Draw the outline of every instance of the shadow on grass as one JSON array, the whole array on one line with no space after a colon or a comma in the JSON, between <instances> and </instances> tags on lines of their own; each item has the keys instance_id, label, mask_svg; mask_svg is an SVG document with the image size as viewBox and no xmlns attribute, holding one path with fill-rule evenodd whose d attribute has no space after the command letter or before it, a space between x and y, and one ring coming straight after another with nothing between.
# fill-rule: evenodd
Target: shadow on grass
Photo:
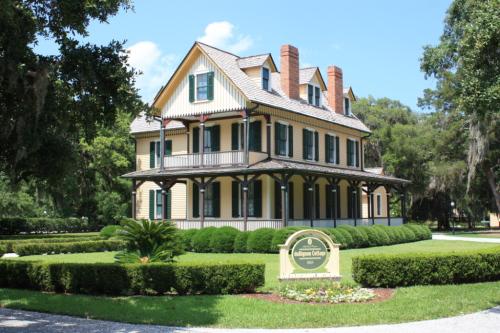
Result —
<instances>
[{"instance_id":1,"label":"shadow on grass","mask_svg":"<svg viewBox=\"0 0 500 333\"><path fill-rule=\"evenodd\" d=\"M211 326L217 323L221 314L217 309L217 304L223 296L206 295L192 296L169 296L147 297L138 296L128 297L113 297L43 293L34 291L7 289L0 289L0 305L4 307L84 317L90 319L99 319L131 323L168 325L169 326Z\"/></svg>"}]
</instances>

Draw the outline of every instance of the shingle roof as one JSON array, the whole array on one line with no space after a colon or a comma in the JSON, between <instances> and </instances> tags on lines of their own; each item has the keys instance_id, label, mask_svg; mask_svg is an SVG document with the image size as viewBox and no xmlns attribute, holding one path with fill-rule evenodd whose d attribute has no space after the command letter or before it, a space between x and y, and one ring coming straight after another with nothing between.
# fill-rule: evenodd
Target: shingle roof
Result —
<instances>
[{"instance_id":1,"label":"shingle roof","mask_svg":"<svg viewBox=\"0 0 500 333\"><path fill-rule=\"evenodd\" d=\"M269 57L271 55L267 54L261 54L263 55L258 55L241 58L240 57L237 61L239 68L243 69L248 68L260 66L262 66Z\"/></svg>"},{"instance_id":2,"label":"shingle roof","mask_svg":"<svg viewBox=\"0 0 500 333\"><path fill-rule=\"evenodd\" d=\"M142 133L160 131L160 125L159 121L156 121L151 118L148 119L144 114L141 114L133 120L130 126L130 130L131 134L135 134ZM184 126L181 122L177 121L171 121L166 127L167 130L170 130L184 128Z\"/></svg>"},{"instance_id":3,"label":"shingle roof","mask_svg":"<svg viewBox=\"0 0 500 333\"><path fill-rule=\"evenodd\" d=\"M237 167L213 167L193 168L189 169L183 168L173 169L169 168L162 171L158 168L132 172L122 175L126 178L132 178L145 180L168 176L175 177L209 176L228 176L242 174L255 174L273 172L277 172L285 170L294 171L298 173L324 175L340 178L346 178L356 180L386 184L406 184L411 182L406 180L389 176L380 175L360 170L353 170L328 166L317 165L310 163L304 163L287 160L272 159L262 161L248 167L243 166Z\"/></svg>"},{"instance_id":4,"label":"shingle roof","mask_svg":"<svg viewBox=\"0 0 500 333\"><path fill-rule=\"evenodd\" d=\"M250 101L257 103L287 110L296 113L312 117L369 133L371 131L361 121L354 116L346 116L342 114L335 113L326 102L321 108L310 105L304 101L291 99L280 89L280 73L272 73L271 77L273 92L266 91L257 86L239 67L238 62L240 58L232 54L199 42L196 42L209 57L227 76L241 91ZM168 118L168 112L165 116ZM323 98L325 102L328 100Z\"/></svg>"},{"instance_id":5,"label":"shingle roof","mask_svg":"<svg viewBox=\"0 0 500 333\"><path fill-rule=\"evenodd\" d=\"M318 67L310 67L306 68L301 68L299 71L299 84L305 84L309 83L312 79L314 75L318 69Z\"/></svg>"}]
</instances>

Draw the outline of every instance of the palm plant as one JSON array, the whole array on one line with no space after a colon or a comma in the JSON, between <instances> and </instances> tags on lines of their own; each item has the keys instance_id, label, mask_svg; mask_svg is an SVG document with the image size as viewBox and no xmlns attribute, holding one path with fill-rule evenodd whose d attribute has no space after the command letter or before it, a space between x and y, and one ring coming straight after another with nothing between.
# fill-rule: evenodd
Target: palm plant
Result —
<instances>
[{"instance_id":1,"label":"palm plant","mask_svg":"<svg viewBox=\"0 0 500 333\"><path fill-rule=\"evenodd\" d=\"M177 234L177 230L173 223L166 221L154 222L156 221L125 219L121 224L115 235L127 243L127 250L118 253L115 257L116 261L122 263L139 263L162 262L170 262L174 260L174 257L183 253L182 247L180 243L180 238Z\"/></svg>"}]
</instances>

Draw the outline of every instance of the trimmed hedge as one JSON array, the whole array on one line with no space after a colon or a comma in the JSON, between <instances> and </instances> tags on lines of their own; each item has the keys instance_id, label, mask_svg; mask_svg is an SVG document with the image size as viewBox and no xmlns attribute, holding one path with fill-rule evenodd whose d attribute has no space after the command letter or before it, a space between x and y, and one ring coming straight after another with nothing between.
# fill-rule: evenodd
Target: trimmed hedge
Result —
<instances>
[{"instance_id":1,"label":"trimmed hedge","mask_svg":"<svg viewBox=\"0 0 500 333\"><path fill-rule=\"evenodd\" d=\"M415 254L393 255L375 255L356 257L352 259L352 270L354 280L362 285L372 287L388 287L392 288L402 286L448 284L468 283L500 280L500 247L488 251L441 254Z\"/></svg>"},{"instance_id":2,"label":"trimmed hedge","mask_svg":"<svg viewBox=\"0 0 500 333\"><path fill-rule=\"evenodd\" d=\"M14 235L22 233L49 233L56 232L61 233L90 231L92 228L89 223L87 218L76 218L72 217L66 218L33 218L11 217L4 218L0 218L0 235Z\"/></svg>"},{"instance_id":3,"label":"trimmed hedge","mask_svg":"<svg viewBox=\"0 0 500 333\"><path fill-rule=\"evenodd\" d=\"M221 253L230 253L234 252L234 244L236 236L241 232L234 227L224 226L226 227L217 228L217 230L213 232L212 237L210 240L210 248L212 252Z\"/></svg>"},{"instance_id":4,"label":"trimmed hedge","mask_svg":"<svg viewBox=\"0 0 500 333\"><path fill-rule=\"evenodd\" d=\"M239 253L244 253L248 252L248 249L247 244L248 238L251 232L249 231L243 231L245 232L240 232L236 237L234 243L234 252Z\"/></svg>"},{"instance_id":5,"label":"trimmed hedge","mask_svg":"<svg viewBox=\"0 0 500 333\"><path fill-rule=\"evenodd\" d=\"M99 233L100 237L105 238L103 239L108 239L112 237L116 236L116 232L120 229L120 226L118 225L107 225L101 229Z\"/></svg>"},{"instance_id":6,"label":"trimmed hedge","mask_svg":"<svg viewBox=\"0 0 500 333\"><path fill-rule=\"evenodd\" d=\"M271 246L272 240L276 231L275 229L267 228L262 228L251 232L248 238L247 243L248 252L259 253L269 253L273 252Z\"/></svg>"},{"instance_id":7,"label":"trimmed hedge","mask_svg":"<svg viewBox=\"0 0 500 333\"><path fill-rule=\"evenodd\" d=\"M184 248L184 250L188 251L192 251L192 240L194 236L199 230L200 229L189 229L187 230L179 230L182 244Z\"/></svg>"},{"instance_id":8,"label":"trimmed hedge","mask_svg":"<svg viewBox=\"0 0 500 333\"><path fill-rule=\"evenodd\" d=\"M127 244L120 240L97 240L95 241L83 241L55 243L28 243L14 244L13 249L14 252L21 256L44 254L74 253L97 252L123 250Z\"/></svg>"},{"instance_id":9,"label":"trimmed hedge","mask_svg":"<svg viewBox=\"0 0 500 333\"><path fill-rule=\"evenodd\" d=\"M30 289L44 291L87 294L127 295L140 295L147 294L160 295L174 291L180 294L231 294L252 292L258 287L264 285L264 264L236 263L223 264L219 263L168 264L130 265L108 264L48 263L10 260L0 260L0 287Z\"/></svg>"},{"instance_id":10,"label":"trimmed hedge","mask_svg":"<svg viewBox=\"0 0 500 333\"><path fill-rule=\"evenodd\" d=\"M208 227L206 228L200 229L192 238L191 246L193 251L196 252L211 252L210 243L212 236L217 229L216 227Z\"/></svg>"},{"instance_id":11,"label":"trimmed hedge","mask_svg":"<svg viewBox=\"0 0 500 333\"><path fill-rule=\"evenodd\" d=\"M0 240L0 248L5 247L6 253L15 252L15 248L18 246L28 244L39 244L44 243L42 244L65 243L74 242L91 241L102 240L101 236L89 236L87 237L75 237L77 238L70 237L46 238L21 239L17 240Z\"/></svg>"}]
</instances>

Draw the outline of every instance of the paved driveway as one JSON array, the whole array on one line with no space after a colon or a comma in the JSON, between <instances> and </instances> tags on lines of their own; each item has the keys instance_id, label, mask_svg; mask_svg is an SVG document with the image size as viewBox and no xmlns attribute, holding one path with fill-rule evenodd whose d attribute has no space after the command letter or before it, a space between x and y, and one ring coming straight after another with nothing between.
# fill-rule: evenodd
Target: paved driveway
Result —
<instances>
[{"instance_id":1,"label":"paved driveway","mask_svg":"<svg viewBox=\"0 0 500 333\"><path fill-rule=\"evenodd\" d=\"M462 241L477 242L492 243L496 243L500 244L500 238L491 238L471 237L467 237L455 236L439 234L433 234L432 237L433 240L453 240Z\"/></svg>"},{"instance_id":2,"label":"paved driveway","mask_svg":"<svg viewBox=\"0 0 500 333\"><path fill-rule=\"evenodd\" d=\"M0 308L0 332L18 333L23 332L33 333L50 332L59 333L64 332L79 333L83 332L116 333L146 333L169 332L184 332L188 331L197 332L258 332L271 331L262 329L242 330L196 328L192 329L147 325L136 325L71 317L69 316L54 315L10 309ZM270 330L274 332L309 332L320 333L324 332L341 333L415 333L428 332L451 333L498 333L500 329L500 306L489 310L461 316L441 319L399 324L335 328L313 329L306 329Z\"/></svg>"}]
</instances>

